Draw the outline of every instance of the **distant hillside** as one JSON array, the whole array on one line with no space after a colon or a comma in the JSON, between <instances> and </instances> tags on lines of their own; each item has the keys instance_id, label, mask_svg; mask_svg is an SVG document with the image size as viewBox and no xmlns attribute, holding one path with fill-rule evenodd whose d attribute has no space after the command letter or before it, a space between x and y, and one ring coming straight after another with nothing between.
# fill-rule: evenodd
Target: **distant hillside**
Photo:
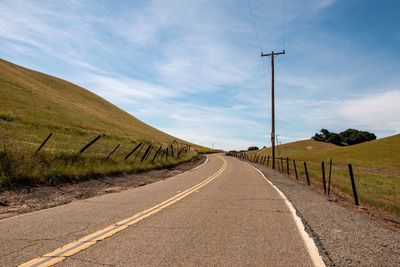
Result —
<instances>
[{"instance_id":1,"label":"distant hillside","mask_svg":"<svg viewBox=\"0 0 400 267\"><path fill-rule=\"evenodd\" d=\"M284 144L279 147L280 155L277 150L277 158L282 156L302 160L326 160L333 158L340 162L349 163L355 163L366 164L382 168L396 169L400 170L400 134L396 135L376 140L351 146L343 147L337 146L329 143L319 142L312 140L305 140ZM262 150L263 154L271 154L271 148Z\"/></svg>"},{"instance_id":2,"label":"distant hillside","mask_svg":"<svg viewBox=\"0 0 400 267\"><path fill-rule=\"evenodd\" d=\"M102 98L87 90L64 80L22 67L0 59L0 97L2 101L0 107L0 185L11 180L26 179L38 179L45 180L52 176L71 176L101 173L108 173L129 172L171 165L191 159L199 152L210 152L207 148L188 143L165 133L146 124ZM152 160L158 149L165 151L172 145L176 151L172 154L171 147L168 151L171 157L166 156L156 160ZM103 137L82 155L78 153L82 147L99 135ZM35 152L43 141L51 133L53 134L38 156ZM153 146L149 155L142 163L141 158L149 146ZM178 150L187 145L191 145L191 150L177 155ZM126 155L142 143L133 155L125 160ZM108 160L104 160L118 145L118 148Z\"/></svg>"}]
</instances>

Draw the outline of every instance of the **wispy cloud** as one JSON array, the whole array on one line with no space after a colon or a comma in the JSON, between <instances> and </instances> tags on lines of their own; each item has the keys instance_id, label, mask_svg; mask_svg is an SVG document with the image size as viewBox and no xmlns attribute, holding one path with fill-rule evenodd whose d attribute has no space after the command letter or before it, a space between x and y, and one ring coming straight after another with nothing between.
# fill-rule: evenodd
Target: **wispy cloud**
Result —
<instances>
[{"instance_id":1,"label":"wispy cloud","mask_svg":"<svg viewBox=\"0 0 400 267\"><path fill-rule=\"evenodd\" d=\"M199 1L163 0L116 2L70 0L66 2L43 1L3 0L0 6L0 55L5 58L75 82L98 94L148 123L167 132L200 144L225 148L244 148L250 145L268 145L270 116L270 66L267 58L260 59L258 45L265 51L283 48L282 0L266 2L250 0L261 43L256 40L247 1ZM400 69L399 64L382 50L366 57L359 40L351 38L333 30L325 31L321 25L325 17L337 6L335 0L309 0L305 1L285 0L287 55L276 60L277 131L285 141L308 137L321 128L336 128L357 127L381 132L382 136L400 131L399 121L394 114L400 113L395 103L399 101L398 85L400 81L393 73Z\"/></svg>"},{"instance_id":2,"label":"wispy cloud","mask_svg":"<svg viewBox=\"0 0 400 267\"><path fill-rule=\"evenodd\" d=\"M343 103L339 114L345 120L349 121L350 124L356 127L367 128L376 131L393 131L391 133L400 132L400 120L399 116L400 112L400 89L396 90L391 90L378 93L367 94L361 97L346 101Z\"/></svg>"}]
</instances>

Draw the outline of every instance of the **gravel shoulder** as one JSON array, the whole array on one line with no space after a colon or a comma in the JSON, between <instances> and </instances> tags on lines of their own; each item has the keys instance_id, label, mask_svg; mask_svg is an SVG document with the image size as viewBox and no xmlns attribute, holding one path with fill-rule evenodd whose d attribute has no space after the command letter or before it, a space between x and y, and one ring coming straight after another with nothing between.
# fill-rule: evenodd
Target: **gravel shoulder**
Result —
<instances>
[{"instance_id":1,"label":"gravel shoulder","mask_svg":"<svg viewBox=\"0 0 400 267\"><path fill-rule=\"evenodd\" d=\"M302 220L308 233L312 236L327 266L400 266L400 233L391 229L387 226L351 209L348 209L334 202L329 201L327 197L320 193L313 191L306 185L297 182L288 177L265 166L257 164L251 164L264 173L267 178L285 194L295 207L299 216Z\"/></svg>"},{"instance_id":2,"label":"gravel shoulder","mask_svg":"<svg viewBox=\"0 0 400 267\"><path fill-rule=\"evenodd\" d=\"M86 180L53 185L40 185L33 187L26 186L7 189L0 189L0 220L6 218L43 209L45 209L70 203L76 201L102 195L105 194L119 192L127 189L141 186L171 177L189 170L203 163L207 157L203 155L199 155L189 162L183 163L173 167L133 174L124 174L116 176L100 176L95 179Z\"/></svg>"}]
</instances>

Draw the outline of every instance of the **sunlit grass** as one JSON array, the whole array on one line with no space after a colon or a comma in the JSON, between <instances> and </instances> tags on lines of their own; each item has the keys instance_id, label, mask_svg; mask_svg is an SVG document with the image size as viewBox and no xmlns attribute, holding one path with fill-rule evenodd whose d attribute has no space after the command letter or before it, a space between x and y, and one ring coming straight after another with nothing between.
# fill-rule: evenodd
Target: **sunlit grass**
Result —
<instances>
[{"instance_id":1,"label":"sunlit grass","mask_svg":"<svg viewBox=\"0 0 400 267\"><path fill-rule=\"evenodd\" d=\"M134 172L170 166L192 159L199 153L208 153L210 149L189 143L162 132L146 124L98 96L85 89L61 79L21 67L0 59L0 98L2 102L0 106L0 185L9 184L45 182L68 179L82 179L99 174L115 174L125 172ZM191 145L191 150L176 157L159 158L153 162L153 157L160 145L164 148L173 143L175 149L179 149L185 145ZM147 159L141 162L145 147L124 161L125 156L140 142L155 147ZM102 136L100 140L83 153L79 154L80 149L98 135ZM40 145L50 133L54 134L39 153L35 153ZM121 145L110 158L105 159L117 145Z\"/></svg>"},{"instance_id":2,"label":"sunlit grass","mask_svg":"<svg viewBox=\"0 0 400 267\"><path fill-rule=\"evenodd\" d=\"M361 205L367 205L385 210L400 215L400 134L390 137L347 147L340 147L330 144L308 140L295 142L283 145L279 148L281 153L277 153L277 157L290 158L290 166L291 172L294 176L293 158L297 163L297 167L300 178L305 181L305 175L303 163L306 160L311 183L317 183L322 189L322 178L321 161L325 161L326 178L328 182L329 162L331 158L333 161L331 188L339 193L350 201L352 201L353 195L351 187L351 182L349 177L348 164L352 163L359 198ZM255 152L247 152L251 157L256 153L261 156L271 155L271 149L269 148ZM284 161L284 166L286 171L286 161Z\"/></svg>"},{"instance_id":3,"label":"sunlit grass","mask_svg":"<svg viewBox=\"0 0 400 267\"><path fill-rule=\"evenodd\" d=\"M177 157L177 152L183 145L174 144L175 153L174 157L164 155L152 161L160 145L164 150L168 144L161 144L140 139L139 140L123 138L116 136L104 136L80 155L79 150L94 138L97 134L52 129L52 136L40 152L35 152L50 132L40 127L29 127L23 124L14 123L8 127L1 128L0 133L0 184L10 184L44 182L57 180L78 179L86 178L99 174L111 174L136 172L171 166L191 159L199 153L193 150L183 153ZM125 160L126 155L134 149L140 143L144 144L141 149L136 150L129 158ZM149 144L153 147L146 160L141 161ZM117 145L121 146L107 160L107 158ZM15 132L19 134L12 136Z\"/></svg>"}]
</instances>

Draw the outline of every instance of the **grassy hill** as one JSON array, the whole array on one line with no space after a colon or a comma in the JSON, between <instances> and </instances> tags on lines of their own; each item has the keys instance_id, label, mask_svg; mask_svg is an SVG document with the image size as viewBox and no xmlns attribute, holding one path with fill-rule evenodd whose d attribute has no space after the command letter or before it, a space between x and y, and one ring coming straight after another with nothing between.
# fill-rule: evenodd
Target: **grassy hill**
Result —
<instances>
[{"instance_id":1,"label":"grassy hill","mask_svg":"<svg viewBox=\"0 0 400 267\"><path fill-rule=\"evenodd\" d=\"M395 135L390 137L380 139L351 146L341 147L332 144L308 140L299 141L282 145L279 152L276 156L296 160L299 173L304 180L303 161L307 161L309 174L311 179L311 183L322 183L321 161L325 161L326 173L328 173L329 165L329 160L333 159L332 181L332 185L335 190L350 199L352 195L347 163L352 163L358 190L361 203L392 212L400 216L400 135ZM267 148L256 152L249 152L250 156L256 153L259 155L271 155L271 149ZM290 167L293 172L293 163L291 160Z\"/></svg>"},{"instance_id":2,"label":"grassy hill","mask_svg":"<svg viewBox=\"0 0 400 267\"><path fill-rule=\"evenodd\" d=\"M172 157L152 163L148 161L144 163L138 162L145 150L137 151L136 160L124 161L123 157L138 144L143 143L154 146L153 155L160 145L165 148L175 140L179 143L181 147L188 143L160 131L144 123L100 97L85 89L64 80L25 68L0 59L0 97L2 101L0 108L0 184L22 181L42 181L59 176L77 176L101 173L111 173L140 170L169 165L190 159L200 151L207 152L208 148L192 145L192 150L179 157ZM78 151L98 134L103 137L82 155L78 155ZM39 154L34 153L49 133L54 134ZM108 161L103 160L119 143L120 146Z\"/></svg>"}]
</instances>

